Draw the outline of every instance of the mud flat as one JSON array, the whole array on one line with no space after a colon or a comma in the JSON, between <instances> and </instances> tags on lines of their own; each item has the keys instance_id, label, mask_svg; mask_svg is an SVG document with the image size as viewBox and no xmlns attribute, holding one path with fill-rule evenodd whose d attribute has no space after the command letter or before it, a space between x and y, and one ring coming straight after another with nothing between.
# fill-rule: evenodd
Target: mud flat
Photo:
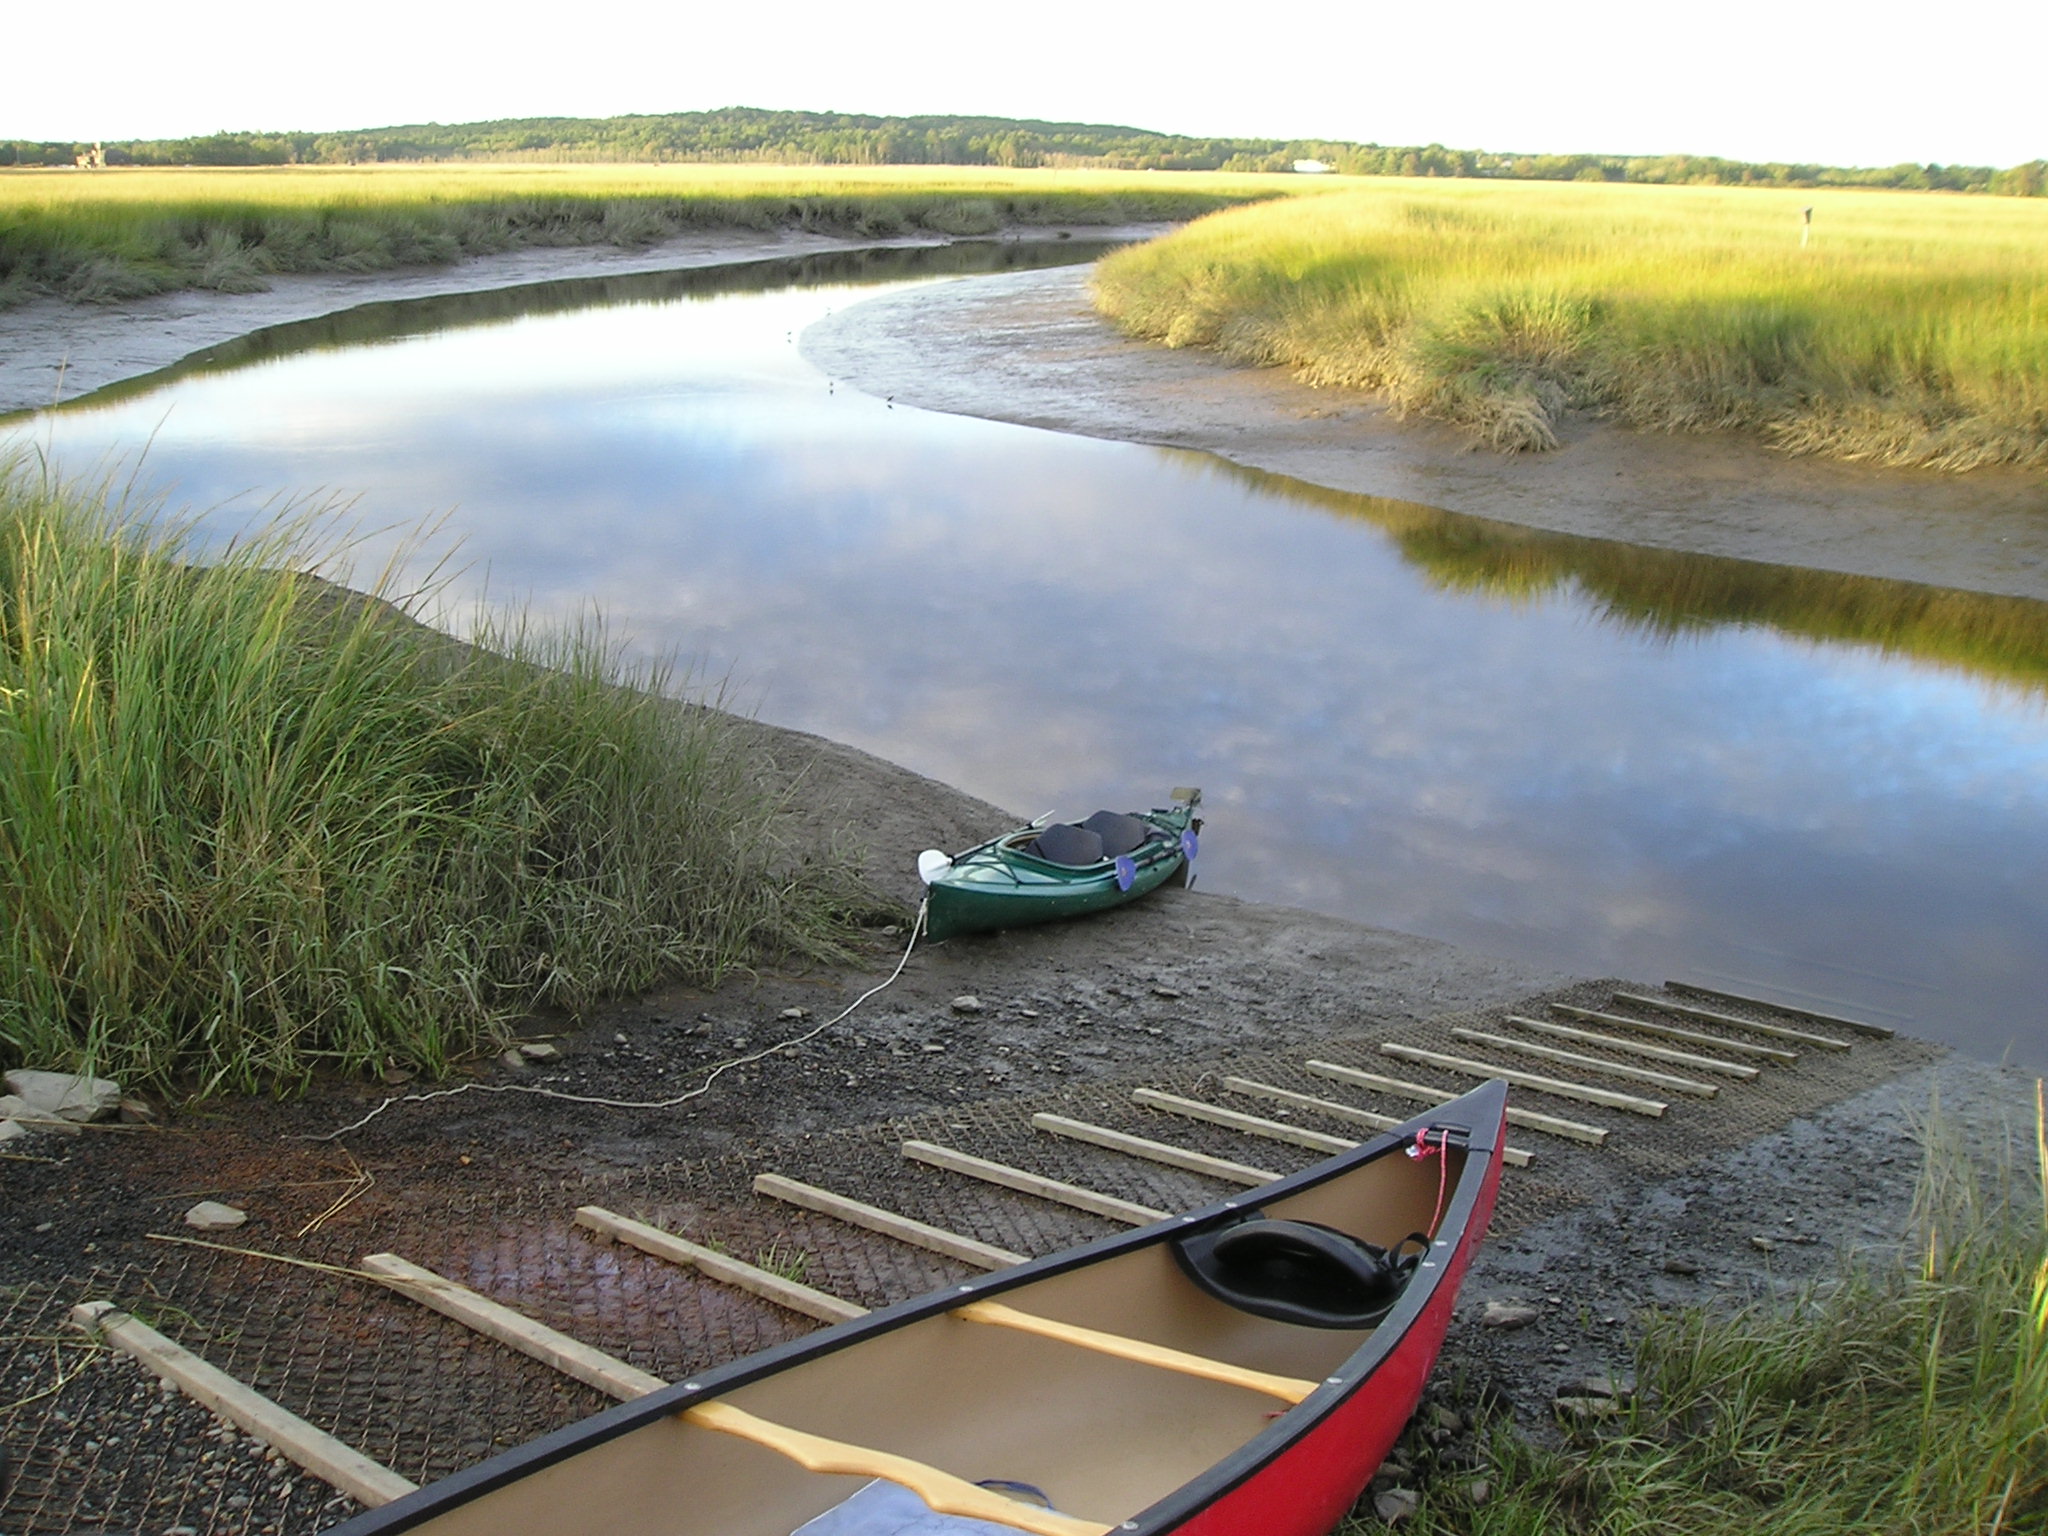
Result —
<instances>
[{"instance_id":1,"label":"mud flat","mask_svg":"<svg viewBox=\"0 0 2048 1536\"><path fill-rule=\"evenodd\" d=\"M1559 452L1508 456L1472 449L1464 433L1427 422L1402 421L1364 395L1302 386L1282 371L1245 369L1204 354L1125 339L1093 312L1084 268L966 279L872 299L815 324L801 338L805 356L840 381L920 407L1111 439L1192 449L1334 489L1406 501L1525 526L1662 548L2048 600L2048 475L2004 470L1953 476L1790 458L1731 434L1671 436L1630 432L1581 417L1568 422Z\"/></svg>"}]
</instances>

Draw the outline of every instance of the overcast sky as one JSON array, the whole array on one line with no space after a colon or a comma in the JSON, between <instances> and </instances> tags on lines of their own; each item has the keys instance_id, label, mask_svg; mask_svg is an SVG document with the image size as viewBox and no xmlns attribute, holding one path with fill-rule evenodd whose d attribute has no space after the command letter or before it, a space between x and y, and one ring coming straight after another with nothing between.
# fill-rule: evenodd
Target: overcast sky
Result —
<instances>
[{"instance_id":1,"label":"overcast sky","mask_svg":"<svg viewBox=\"0 0 2048 1536\"><path fill-rule=\"evenodd\" d=\"M6 24L7 85L0 93L0 137L59 140L186 136L224 129L335 129L541 115L596 116L747 106L886 114L942 113L1117 123L1191 135L1335 139L1523 151L1714 154L1743 159L1878 165L1903 161L2008 165L2048 155L2040 66L2048 36L2048 6L2037 0L1952 0L1943 7L1741 0L1702 7L1578 0L1551 7L1491 0L1446 5L1218 6L825 5L812 0L630 0L536 11L434 0L354 0L349 5L293 7L224 0L193 11L110 0L95 5L22 5Z\"/></svg>"}]
</instances>

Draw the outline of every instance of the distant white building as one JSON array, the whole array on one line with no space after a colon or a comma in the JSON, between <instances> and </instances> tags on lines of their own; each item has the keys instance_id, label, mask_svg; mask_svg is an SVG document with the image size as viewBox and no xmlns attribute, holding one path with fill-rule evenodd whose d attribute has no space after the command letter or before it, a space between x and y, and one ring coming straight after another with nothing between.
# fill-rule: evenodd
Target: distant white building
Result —
<instances>
[{"instance_id":1,"label":"distant white building","mask_svg":"<svg viewBox=\"0 0 2048 1536\"><path fill-rule=\"evenodd\" d=\"M1335 169L1330 165L1315 159L1299 159L1292 162L1292 171L1301 174L1330 174Z\"/></svg>"}]
</instances>

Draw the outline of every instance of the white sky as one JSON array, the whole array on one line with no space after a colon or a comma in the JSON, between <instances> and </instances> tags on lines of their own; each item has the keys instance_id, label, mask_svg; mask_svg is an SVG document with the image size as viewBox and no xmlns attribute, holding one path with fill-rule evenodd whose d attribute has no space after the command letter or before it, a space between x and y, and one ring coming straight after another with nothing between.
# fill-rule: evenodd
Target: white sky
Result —
<instances>
[{"instance_id":1,"label":"white sky","mask_svg":"<svg viewBox=\"0 0 2048 1536\"><path fill-rule=\"evenodd\" d=\"M532 11L438 0L359 0L333 7L223 0L189 13L131 0L17 6L0 38L9 65L0 98L0 137L73 140L187 136L222 129L334 129L540 115L597 116L748 106L887 114L943 113L1114 123L1196 135L1337 139L1525 151L1672 152L1859 165L1905 161L2007 165L2048 155L2041 71L2048 12L2041 0L1953 0L1942 6L1737 0L1702 7L1612 0L1308 5L1058 6L818 3L814 0L621 0Z\"/></svg>"}]
</instances>

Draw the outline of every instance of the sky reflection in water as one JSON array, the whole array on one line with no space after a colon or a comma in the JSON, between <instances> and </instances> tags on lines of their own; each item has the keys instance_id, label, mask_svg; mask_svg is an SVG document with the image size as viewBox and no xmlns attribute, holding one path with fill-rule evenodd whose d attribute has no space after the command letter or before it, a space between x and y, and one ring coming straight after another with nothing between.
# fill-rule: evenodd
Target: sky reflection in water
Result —
<instances>
[{"instance_id":1,"label":"sky reflection in water","mask_svg":"<svg viewBox=\"0 0 2048 1536\"><path fill-rule=\"evenodd\" d=\"M1204 458L917 412L832 387L796 354L804 324L877 288L815 287L554 313L281 358L20 425L74 470L150 445L143 478L229 527L280 491L351 495L360 526L407 525L439 512L461 544L455 602L483 589L565 618L596 607L642 651L675 650L765 718L854 743L1026 813L1152 802L1177 782L1206 787L1205 885L1596 973L1768 989L1993 1053L2048 1064L2048 690L2048 624L2038 606L1991 599L2010 641L1992 666L1886 654L1894 639L1825 639L1839 584L1742 623L1713 623L1608 589L1591 566L1617 549L1503 531L1545 579L1485 578L1402 550L1492 536L1463 519L1297 487ZM1646 554L1649 587L1750 578L1734 564ZM377 535L362 554L372 570L396 535Z\"/></svg>"}]
</instances>

